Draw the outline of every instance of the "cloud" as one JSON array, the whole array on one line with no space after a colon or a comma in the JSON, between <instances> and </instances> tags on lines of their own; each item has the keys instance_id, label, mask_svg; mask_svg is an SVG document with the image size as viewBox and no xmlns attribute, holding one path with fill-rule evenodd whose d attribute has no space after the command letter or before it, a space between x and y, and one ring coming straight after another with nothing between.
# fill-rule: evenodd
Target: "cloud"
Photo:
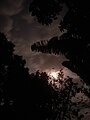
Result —
<instances>
[{"instance_id":1,"label":"cloud","mask_svg":"<svg viewBox=\"0 0 90 120\"><path fill-rule=\"evenodd\" d=\"M16 0L0 0L0 32L4 32L6 35L10 35L8 33L12 30L13 26L13 20L12 16L13 16L19 13L23 8L23 4L24 0L18 0L20 1Z\"/></svg>"},{"instance_id":2,"label":"cloud","mask_svg":"<svg viewBox=\"0 0 90 120\"><path fill-rule=\"evenodd\" d=\"M16 20L15 18L14 21L14 29L12 31L13 36L17 37L22 38L26 41L29 41L31 43L42 40L46 40L54 36L56 36L60 35L60 32L58 26L59 20L55 21L49 26L43 26L36 21L30 14L25 14L25 16L23 12L21 15L17 16Z\"/></svg>"},{"instance_id":3,"label":"cloud","mask_svg":"<svg viewBox=\"0 0 90 120\"><path fill-rule=\"evenodd\" d=\"M30 69L31 72L36 70L40 70L44 71L44 70L53 68L53 67L57 69L60 69L62 60L66 58L65 57L59 56L51 55L40 53L35 53L31 51L31 44L37 41L44 40L48 40L50 38L55 36L59 36L60 34L60 32L58 26L59 20L55 21L49 26L43 26L36 21L31 15L27 13L28 14L21 14L15 19L14 20L14 26L10 33L11 34L10 38L16 46L15 51L16 49L15 53L20 55L24 56L25 60L26 58L27 65Z\"/></svg>"},{"instance_id":4,"label":"cloud","mask_svg":"<svg viewBox=\"0 0 90 120\"><path fill-rule=\"evenodd\" d=\"M12 31L13 25L13 21L10 17L2 15L0 15L0 32L4 32L5 34L9 32L11 29Z\"/></svg>"},{"instance_id":5,"label":"cloud","mask_svg":"<svg viewBox=\"0 0 90 120\"><path fill-rule=\"evenodd\" d=\"M48 55L50 54L35 53L34 55L33 53L30 59L28 63L27 61L28 67L30 63L30 67L32 67L36 72L36 70L45 71L49 71L53 68L56 70L60 70L61 66L62 67L61 65L62 61L66 58L64 56L60 57L62 56Z\"/></svg>"},{"instance_id":6,"label":"cloud","mask_svg":"<svg viewBox=\"0 0 90 120\"><path fill-rule=\"evenodd\" d=\"M25 3L29 0L1 0L0 3L0 15L1 20L0 27L1 25L0 31L6 33L9 39L10 40L16 45L15 49L15 53L19 55L21 55L26 59L27 65L30 69L31 72L39 69L43 71L48 69L48 70L54 67L54 68L59 69L60 66L61 68L61 62L64 58L61 56L50 55L39 53L33 53L31 50L31 44L37 41L43 40L47 40L52 37L57 36L58 36L61 34L58 27L59 21L60 23L61 16L49 26L42 26L42 25L38 23L36 19L30 15L29 11L27 11L28 9L28 5L29 4L25 5L23 3L27 4Z\"/></svg>"},{"instance_id":7,"label":"cloud","mask_svg":"<svg viewBox=\"0 0 90 120\"><path fill-rule=\"evenodd\" d=\"M20 12L23 8L23 1L25 0L0 0L0 14L3 15L1 14L11 16L16 14Z\"/></svg>"}]
</instances>

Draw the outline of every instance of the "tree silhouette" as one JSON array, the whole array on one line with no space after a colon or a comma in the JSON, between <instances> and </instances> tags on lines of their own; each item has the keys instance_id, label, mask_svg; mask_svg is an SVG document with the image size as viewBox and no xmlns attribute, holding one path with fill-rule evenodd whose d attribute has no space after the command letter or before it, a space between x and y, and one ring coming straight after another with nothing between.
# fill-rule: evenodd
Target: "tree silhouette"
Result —
<instances>
[{"instance_id":1,"label":"tree silhouette","mask_svg":"<svg viewBox=\"0 0 90 120\"><path fill-rule=\"evenodd\" d=\"M89 56L90 50L90 42L89 29L90 25L89 20L90 22L89 9L89 5L88 1L76 1L72 0L69 1L65 0L61 1L57 0L61 3L62 2L66 3L66 4L69 9L68 11L61 22L60 23L60 30L63 31L66 29L68 31L59 37L61 38L55 37L54 37L49 40L46 41L48 42L43 41L35 43L31 46L32 51L36 51L44 53L48 53L52 54L52 53L56 54L60 54L61 53L65 55L69 60L70 61L66 61L62 64L65 66L72 70L72 71L77 73L87 84L90 84L90 78L89 74L90 68L90 54ZM40 15L39 17L42 19ZM33 2L31 5L34 4ZM56 5L55 7L57 7ZM38 17L37 18L38 20Z\"/></svg>"},{"instance_id":2,"label":"tree silhouette","mask_svg":"<svg viewBox=\"0 0 90 120\"><path fill-rule=\"evenodd\" d=\"M71 77L70 79L69 77L65 79L64 77L63 79L63 74L61 70L60 72L57 80L59 80L58 83L61 86L57 88L55 79L54 81L55 83L56 84L52 83L48 84L48 80L50 79L45 72L41 73L38 70L36 73L32 73L30 77L30 81L29 81L31 86L30 87L30 92L32 97L30 99L31 102L30 107L32 118L34 119L47 120L45 119L52 120L56 120L54 119L61 120L66 120L64 119L72 120L70 119L75 118L79 119L81 115L82 115L83 118L85 116L83 115L84 114L79 115L80 110L86 107L88 108L90 107L83 98L81 99L78 98L78 102L76 101L71 100L74 98L75 98L76 95L81 92L82 93L86 92L85 91L85 88L81 86L82 87L78 86L78 83L74 83L74 82Z\"/></svg>"},{"instance_id":3,"label":"tree silhouette","mask_svg":"<svg viewBox=\"0 0 90 120\"><path fill-rule=\"evenodd\" d=\"M43 0L35 0L33 1L32 1L31 5L30 3L29 11L32 12L32 16L36 16L38 20L38 22L42 23L43 24L50 25L48 24L52 23L53 19L57 19L57 14L59 14L62 9L62 6L58 0L57 1L55 0L48 0L50 1L46 0L42 1Z\"/></svg>"},{"instance_id":4,"label":"tree silhouette","mask_svg":"<svg viewBox=\"0 0 90 120\"><path fill-rule=\"evenodd\" d=\"M30 106L31 106L30 108L32 117L30 117L34 120L34 119L38 119L43 120L48 118L49 120L52 116L52 111L53 113L52 106L52 99L56 99L56 94L52 87L49 85L48 84L48 77L46 73L39 73L39 71L37 71L36 74L31 74L30 77L30 89L31 99L30 97L31 101L30 99L31 103Z\"/></svg>"},{"instance_id":5,"label":"tree silhouette","mask_svg":"<svg viewBox=\"0 0 90 120\"><path fill-rule=\"evenodd\" d=\"M12 119L14 120L19 119L21 118L22 120L26 118L26 115L25 110L27 105L26 104L27 93L28 88L28 84L29 76L28 69L24 67L25 65L25 60L23 60L21 56L16 55L13 53L14 49L14 45L9 41L7 40L6 36L2 33L0 33L0 115L2 116L0 116L2 120L6 119L6 118L11 120Z\"/></svg>"},{"instance_id":6,"label":"tree silhouette","mask_svg":"<svg viewBox=\"0 0 90 120\"><path fill-rule=\"evenodd\" d=\"M70 61L66 61L62 63L62 64L70 69L74 72L75 72L83 79L88 83L90 83L89 78L90 78L89 74L90 64L90 59L89 52L90 54L90 50L89 46L88 48L86 44L82 42L82 38L80 41L79 39L81 38L76 38L78 36L75 36L75 38L69 34L70 33L66 33L63 35L58 39L58 37L55 37L51 39L47 42L48 43L44 45L44 41L43 43L43 45L40 41L38 45L38 42L32 45L31 48L33 52L33 50L36 51L46 53L53 54L51 53L57 54L61 54L61 53L65 55Z\"/></svg>"},{"instance_id":7,"label":"tree silhouette","mask_svg":"<svg viewBox=\"0 0 90 120\"><path fill-rule=\"evenodd\" d=\"M29 74L28 70L29 69L25 67L25 60L23 60L21 56L16 55L13 53L14 49L14 45L9 41L8 41L3 33L0 33L0 80L0 116L1 120L9 119L10 120L15 120L19 119L26 120L30 119L34 120L37 119L42 120L46 120L46 119L50 120L61 119L59 120L71 119L71 115L78 118L84 116L79 116L78 113L81 110L76 109L75 106L81 105L80 108L84 106L88 107L87 103L84 103L82 100L81 104L79 103L75 103L70 99L77 93L81 91L88 95L89 94L88 90L81 87L77 87L77 84L72 82L72 78L69 78L65 79L64 80L62 71L61 70L58 76L59 83L62 87L61 88L57 88L54 83L53 86L50 82L50 85L48 81L50 78L45 72L40 73L38 70L36 73Z\"/></svg>"}]
</instances>

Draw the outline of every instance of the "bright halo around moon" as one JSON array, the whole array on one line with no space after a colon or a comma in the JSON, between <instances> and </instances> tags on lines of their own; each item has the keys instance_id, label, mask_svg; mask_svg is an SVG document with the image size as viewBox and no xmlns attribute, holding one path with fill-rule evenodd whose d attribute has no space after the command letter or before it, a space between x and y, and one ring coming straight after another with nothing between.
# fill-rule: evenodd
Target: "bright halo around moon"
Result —
<instances>
[{"instance_id":1,"label":"bright halo around moon","mask_svg":"<svg viewBox=\"0 0 90 120\"><path fill-rule=\"evenodd\" d=\"M52 71L51 71L49 75L51 75L49 76L55 78L53 79L58 79L58 73L60 72L56 71L58 72Z\"/></svg>"},{"instance_id":2,"label":"bright halo around moon","mask_svg":"<svg viewBox=\"0 0 90 120\"><path fill-rule=\"evenodd\" d=\"M48 75L53 79L58 79L58 75L59 71L52 70L48 72Z\"/></svg>"},{"instance_id":3,"label":"bright halo around moon","mask_svg":"<svg viewBox=\"0 0 90 120\"><path fill-rule=\"evenodd\" d=\"M56 89L56 88L59 89L60 89L62 85L61 86L61 82L65 81L64 80L62 70L58 71L56 70L52 70L47 72L49 77L48 82L51 86L52 84L52 87Z\"/></svg>"}]
</instances>

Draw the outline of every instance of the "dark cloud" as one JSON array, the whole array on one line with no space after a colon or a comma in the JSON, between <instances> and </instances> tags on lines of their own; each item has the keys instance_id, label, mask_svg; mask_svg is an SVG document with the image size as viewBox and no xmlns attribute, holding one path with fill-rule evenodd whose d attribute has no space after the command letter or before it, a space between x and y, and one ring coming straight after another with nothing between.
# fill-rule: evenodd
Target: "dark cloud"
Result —
<instances>
[{"instance_id":1,"label":"dark cloud","mask_svg":"<svg viewBox=\"0 0 90 120\"><path fill-rule=\"evenodd\" d=\"M18 0L20 1L16 0L0 0L0 32L5 32L3 33L8 34L13 28L13 21L12 16L13 16L20 13L23 9L24 7L23 6L24 0Z\"/></svg>"},{"instance_id":2,"label":"dark cloud","mask_svg":"<svg viewBox=\"0 0 90 120\"><path fill-rule=\"evenodd\" d=\"M9 39L10 40L16 45L15 49L15 53L19 55L21 55L25 58L27 63L26 65L30 68L30 72L34 71L39 69L43 71L46 70L48 70L54 67L55 69L59 69L61 67L61 63L65 58L61 56L49 55L44 54L40 53L33 53L30 48L32 43L42 40L46 40L54 36L57 36L61 34L58 27L59 21L60 23L61 16L59 16L59 19L55 21L49 26L43 26L37 22L37 20L31 16L28 9L29 9L27 2L30 0L1 0L0 3L0 16L1 20L0 27L0 31L5 32Z\"/></svg>"},{"instance_id":3,"label":"dark cloud","mask_svg":"<svg viewBox=\"0 0 90 120\"><path fill-rule=\"evenodd\" d=\"M4 15L0 15L0 31L6 33L7 33L12 30L13 26L13 20L9 17Z\"/></svg>"},{"instance_id":4,"label":"dark cloud","mask_svg":"<svg viewBox=\"0 0 90 120\"><path fill-rule=\"evenodd\" d=\"M23 8L23 4L24 0L0 0L0 14L3 15L1 14L11 16L16 14L20 12Z\"/></svg>"},{"instance_id":5,"label":"dark cloud","mask_svg":"<svg viewBox=\"0 0 90 120\"><path fill-rule=\"evenodd\" d=\"M36 21L30 14L24 15L22 14L20 15L16 18L14 20L14 27L12 31L11 30L12 37L18 38L22 38L26 41L29 41L31 43L41 40L46 39L46 40L54 36L59 35L60 35L60 32L58 26L58 22L56 22L60 20L58 20L54 22L53 23L51 26L43 26Z\"/></svg>"}]
</instances>

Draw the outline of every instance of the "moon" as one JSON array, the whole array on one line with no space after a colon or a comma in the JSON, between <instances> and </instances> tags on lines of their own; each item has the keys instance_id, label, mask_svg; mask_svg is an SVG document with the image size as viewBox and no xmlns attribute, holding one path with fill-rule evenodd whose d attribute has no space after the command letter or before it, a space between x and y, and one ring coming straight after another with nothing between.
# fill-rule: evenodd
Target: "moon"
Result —
<instances>
[{"instance_id":1,"label":"moon","mask_svg":"<svg viewBox=\"0 0 90 120\"><path fill-rule=\"evenodd\" d=\"M58 79L58 75L59 71L52 70L48 72L48 75L53 79Z\"/></svg>"},{"instance_id":2,"label":"moon","mask_svg":"<svg viewBox=\"0 0 90 120\"><path fill-rule=\"evenodd\" d=\"M52 77L55 79L58 79L58 72L51 72L50 75Z\"/></svg>"}]
</instances>

